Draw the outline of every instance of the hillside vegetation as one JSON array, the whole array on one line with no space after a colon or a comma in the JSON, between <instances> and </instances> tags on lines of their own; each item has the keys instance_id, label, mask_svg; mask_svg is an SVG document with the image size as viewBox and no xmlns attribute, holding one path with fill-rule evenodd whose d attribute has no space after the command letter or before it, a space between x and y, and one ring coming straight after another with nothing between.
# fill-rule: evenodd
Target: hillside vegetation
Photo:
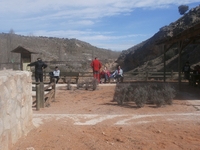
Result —
<instances>
[{"instance_id":1,"label":"hillside vegetation","mask_svg":"<svg viewBox=\"0 0 200 150\"><path fill-rule=\"evenodd\" d=\"M73 71L86 71L91 68L90 67L90 63L92 59L96 56L99 58L103 65L105 65L109 67L115 67L115 62L118 57L120 53L120 52L113 51L106 49L98 48L89 44L89 43L84 42L77 39L74 39L47 37L23 36L14 34L14 33L4 33L0 34L0 55L4 57L0 57L0 63L19 63L20 61L20 54L10 52L14 49L20 45L21 46L26 48L31 51L39 53L37 54L32 54L32 61L35 61L37 57L41 57L44 61L65 61L65 63L60 64L63 69ZM56 65L58 64L52 64L54 65L50 65L51 69Z\"/></svg>"}]
</instances>

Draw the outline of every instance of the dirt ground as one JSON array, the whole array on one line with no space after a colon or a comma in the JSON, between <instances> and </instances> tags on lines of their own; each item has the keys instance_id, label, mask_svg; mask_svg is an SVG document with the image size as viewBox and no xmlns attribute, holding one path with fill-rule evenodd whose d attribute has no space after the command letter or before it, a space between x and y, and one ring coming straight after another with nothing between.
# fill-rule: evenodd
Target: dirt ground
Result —
<instances>
[{"instance_id":1,"label":"dirt ground","mask_svg":"<svg viewBox=\"0 0 200 150\"><path fill-rule=\"evenodd\" d=\"M113 101L113 97L115 90L115 84L103 84L99 86L97 90L93 91L81 89L77 90L74 86L72 90L66 90L66 85L60 85L57 87L56 102L52 102L50 107L43 108L39 111L36 111L33 107L33 117L34 129L29 132L27 136L22 137L13 147L12 150L89 150L164 150L200 150L200 105L199 101L200 99L199 88L191 87L187 83L182 85L181 91L177 90L177 93L172 105L168 105L158 108L153 105L146 105L142 108L137 108L133 102L127 103L122 106ZM175 86L177 88L176 83Z\"/></svg>"}]
</instances>

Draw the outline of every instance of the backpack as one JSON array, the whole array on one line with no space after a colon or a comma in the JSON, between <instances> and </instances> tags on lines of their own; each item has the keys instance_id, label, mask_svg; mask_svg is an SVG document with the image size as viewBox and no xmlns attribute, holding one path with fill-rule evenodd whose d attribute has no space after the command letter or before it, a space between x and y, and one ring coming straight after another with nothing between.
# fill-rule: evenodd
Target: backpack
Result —
<instances>
[{"instance_id":1,"label":"backpack","mask_svg":"<svg viewBox=\"0 0 200 150\"><path fill-rule=\"evenodd\" d=\"M52 77L54 76L53 72L49 72L49 76Z\"/></svg>"}]
</instances>

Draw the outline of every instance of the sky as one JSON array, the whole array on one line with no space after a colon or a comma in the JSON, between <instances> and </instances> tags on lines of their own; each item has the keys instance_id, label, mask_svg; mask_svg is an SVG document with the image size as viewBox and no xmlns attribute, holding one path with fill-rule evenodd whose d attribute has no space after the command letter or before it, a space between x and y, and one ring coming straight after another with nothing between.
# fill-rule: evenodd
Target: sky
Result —
<instances>
[{"instance_id":1,"label":"sky","mask_svg":"<svg viewBox=\"0 0 200 150\"><path fill-rule=\"evenodd\" d=\"M200 5L199 0L0 0L0 33L8 33L12 30L17 34L27 36L39 36L63 38L67 38L69 39L74 38L88 43L99 48L103 48L118 51L126 50L148 39L158 32L161 27L168 25L181 17L178 10L178 6L183 5L187 5L190 9Z\"/></svg>"}]
</instances>

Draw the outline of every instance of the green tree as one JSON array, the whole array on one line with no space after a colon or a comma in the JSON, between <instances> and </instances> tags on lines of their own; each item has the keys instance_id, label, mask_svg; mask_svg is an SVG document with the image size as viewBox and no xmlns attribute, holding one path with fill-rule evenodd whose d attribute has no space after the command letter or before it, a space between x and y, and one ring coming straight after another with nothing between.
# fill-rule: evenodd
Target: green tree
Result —
<instances>
[{"instance_id":1,"label":"green tree","mask_svg":"<svg viewBox=\"0 0 200 150\"><path fill-rule=\"evenodd\" d=\"M184 15L186 11L187 12L189 8L189 6L185 5L180 5L178 8L180 15Z\"/></svg>"}]
</instances>

